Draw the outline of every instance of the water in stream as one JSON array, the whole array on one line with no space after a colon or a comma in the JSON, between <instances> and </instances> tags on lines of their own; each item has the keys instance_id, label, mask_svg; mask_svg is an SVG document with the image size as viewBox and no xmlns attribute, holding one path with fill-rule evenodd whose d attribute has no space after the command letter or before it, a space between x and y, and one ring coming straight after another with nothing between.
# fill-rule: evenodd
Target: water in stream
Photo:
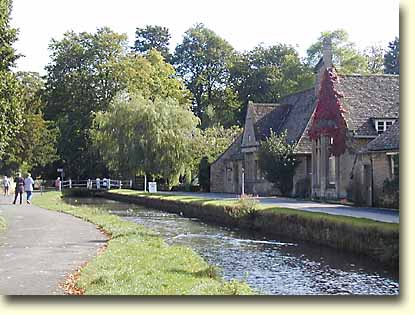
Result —
<instances>
[{"instance_id":1,"label":"water in stream","mask_svg":"<svg viewBox=\"0 0 415 315\"><path fill-rule=\"evenodd\" d=\"M193 249L210 264L218 267L223 277L228 280L235 279L246 281L250 286L262 294L271 295L331 295L335 294L358 295L399 295L399 282L397 276L392 274L381 268L373 261L350 254L328 248L307 243L281 239L275 240L267 240L252 234L247 234L236 230L205 224L197 219L187 218L174 214L140 207L135 205L100 199L78 199L76 204L85 203L101 206L113 213L121 216L125 219L145 226L157 233L169 244L188 246Z\"/></svg>"}]
</instances>

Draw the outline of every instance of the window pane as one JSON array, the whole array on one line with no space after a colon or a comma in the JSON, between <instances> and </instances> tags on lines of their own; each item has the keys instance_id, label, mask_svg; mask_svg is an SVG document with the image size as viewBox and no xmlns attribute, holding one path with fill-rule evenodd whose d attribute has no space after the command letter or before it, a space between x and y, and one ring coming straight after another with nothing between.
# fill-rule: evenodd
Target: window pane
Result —
<instances>
[{"instance_id":1,"label":"window pane","mask_svg":"<svg viewBox=\"0 0 415 315\"><path fill-rule=\"evenodd\" d=\"M330 156L329 159L329 184L334 185L335 185L335 156Z\"/></svg>"}]
</instances>

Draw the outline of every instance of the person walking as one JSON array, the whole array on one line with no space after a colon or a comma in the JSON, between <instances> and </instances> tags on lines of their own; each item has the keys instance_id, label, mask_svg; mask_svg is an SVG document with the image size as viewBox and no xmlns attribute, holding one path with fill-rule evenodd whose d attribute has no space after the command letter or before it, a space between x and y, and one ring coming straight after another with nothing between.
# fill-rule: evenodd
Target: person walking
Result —
<instances>
[{"instance_id":1,"label":"person walking","mask_svg":"<svg viewBox=\"0 0 415 315\"><path fill-rule=\"evenodd\" d=\"M4 192L4 196L8 196L9 194L9 189L11 182L10 184L10 179L6 176L5 175L3 180Z\"/></svg>"},{"instance_id":2,"label":"person walking","mask_svg":"<svg viewBox=\"0 0 415 315\"><path fill-rule=\"evenodd\" d=\"M17 198L19 194L20 196L20 204L22 204L22 197L24 189L25 181L20 172L17 175L16 179L15 177L15 197L13 203L14 204L16 204Z\"/></svg>"},{"instance_id":3,"label":"person walking","mask_svg":"<svg viewBox=\"0 0 415 315\"><path fill-rule=\"evenodd\" d=\"M57 191L61 191L61 182L60 177L56 177L58 178L55 180L55 188Z\"/></svg>"},{"instance_id":4,"label":"person walking","mask_svg":"<svg viewBox=\"0 0 415 315\"><path fill-rule=\"evenodd\" d=\"M34 181L29 172L27 175L27 176L24 181L24 185L27 198L27 204L30 204L31 202L33 190Z\"/></svg>"}]
</instances>

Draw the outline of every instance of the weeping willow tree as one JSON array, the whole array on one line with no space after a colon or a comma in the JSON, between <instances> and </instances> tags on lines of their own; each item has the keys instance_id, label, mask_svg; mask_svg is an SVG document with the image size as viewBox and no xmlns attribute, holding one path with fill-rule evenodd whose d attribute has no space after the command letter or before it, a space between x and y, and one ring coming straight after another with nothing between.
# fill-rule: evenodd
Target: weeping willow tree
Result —
<instances>
[{"instance_id":1,"label":"weeping willow tree","mask_svg":"<svg viewBox=\"0 0 415 315\"><path fill-rule=\"evenodd\" d=\"M108 111L98 113L95 118L92 133L94 145L98 148L110 170L124 176L130 176L146 174L156 178L166 179L170 187L177 184L180 175L184 175L191 162L191 157L189 153L193 133L199 122L198 118L192 113L189 106L182 105L174 98L157 98L153 100L146 99L139 94L120 94L112 102Z\"/></svg>"}]
</instances>

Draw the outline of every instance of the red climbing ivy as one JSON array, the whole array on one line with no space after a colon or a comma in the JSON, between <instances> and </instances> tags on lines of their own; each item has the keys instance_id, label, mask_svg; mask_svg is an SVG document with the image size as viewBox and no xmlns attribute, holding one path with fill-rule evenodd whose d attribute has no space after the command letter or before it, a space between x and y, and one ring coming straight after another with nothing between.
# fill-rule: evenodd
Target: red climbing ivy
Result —
<instances>
[{"instance_id":1,"label":"red climbing ivy","mask_svg":"<svg viewBox=\"0 0 415 315\"><path fill-rule=\"evenodd\" d=\"M347 125L343 114L345 111L341 104L340 99L344 96L336 90L334 85L338 80L337 74L334 68L325 69L322 80L320 89L316 108L314 113L311 127L309 133L309 137L314 140L321 136L329 136L333 138L333 144L330 149L333 155L338 156L345 152L346 144L346 133Z\"/></svg>"}]
</instances>

